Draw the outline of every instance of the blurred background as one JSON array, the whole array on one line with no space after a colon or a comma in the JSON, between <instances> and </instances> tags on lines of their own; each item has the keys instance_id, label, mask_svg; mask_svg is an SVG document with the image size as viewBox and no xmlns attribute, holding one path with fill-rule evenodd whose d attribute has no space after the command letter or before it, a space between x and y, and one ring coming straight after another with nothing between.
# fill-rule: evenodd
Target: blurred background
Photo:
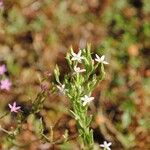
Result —
<instances>
[{"instance_id":1,"label":"blurred background","mask_svg":"<svg viewBox=\"0 0 150 150\"><path fill-rule=\"evenodd\" d=\"M150 149L150 64L150 0L77 0L73 1L69 0L4 0L2 5L0 5L0 65L5 64L7 68L6 76L11 80L12 84L10 91L0 90L0 117L8 111L8 103L15 101L23 107L31 107L25 104L30 100L33 100L40 90L40 81L48 72L52 73L56 63L63 68L63 73L67 70L67 66L64 57L71 45L76 52L80 49L86 47L87 43L91 43L92 51L100 55L105 54L107 60L110 64L105 66L106 72L106 77L104 81L100 83L93 93L95 99L94 103L90 105L89 113L93 113L94 117L91 127L94 129L94 138L97 145L103 143L104 140L111 141L113 150L124 150L128 149L137 150L146 150ZM38 128L38 119L42 116L46 129L45 133L49 136L51 128L53 128L54 136L54 140L60 139L66 130L73 138L77 132L76 127L76 123L71 117L67 111L70 107L69 103L66 98L59 95L52 95L50 94L45 102L43 110L36 116L28 116L27 121L23 126L24 130L17 137L18 147L10 144L5 133L0 131L0 149L5 150L9 149L18 150L22 149L29 150L47 150L51 149L72 150L79 150L79 144L74 137L70 142L51 146L50 144L36 140L36 128ZM16 126L15 116L9 115L0 120L0 125L4 128L10 131Z\"/></svg>"}]
</instances>

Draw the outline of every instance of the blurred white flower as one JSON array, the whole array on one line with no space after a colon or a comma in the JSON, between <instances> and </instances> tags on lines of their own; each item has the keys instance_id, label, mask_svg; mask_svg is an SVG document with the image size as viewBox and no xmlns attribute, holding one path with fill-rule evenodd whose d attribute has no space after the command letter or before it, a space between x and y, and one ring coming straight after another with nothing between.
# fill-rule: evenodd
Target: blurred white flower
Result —
<instances>
[{"instance_id":1,"label":"blurred white flower","mask_svg":"<svg viewBox=\"0 0 150 150\"><path fill-rule=\"evenodd\" d=\"M42 143L44 144L40 144L39 147L40 150L49 150L51 145L49 144L51 143Z\"/></svg>"},{"instance_id":2,"label":"blurred white flower","mask_svg":"<svg viewBox=\"0 0 150 150\"><path fill-rule=\"evenodd\" d=\"M14 146L9 149L10 150L18 150L18 148Z\"/></svg>"},{"instance_id":3,"label":"blurred white flower","mask_svg":"<svg viewBox=\"0 0 150 150\"><path fill-rule=\"evenodd\" d=\"M106 64L110 64L103 59L105 59L105 55L102 55L101 57L96 54L95 62L96 61L100 63Z\"/></svg>"},{"instance_id":4,"label":"blurred white flower","mask_svg":"<svg viewBox=\"0 0 150 150\"><path fill-rule=\"evenodd\" d=\"M57 87L60 93L65 94L66 90L65 88L65 84L60 84L62 85L57 85Z\"/></svg>"},{"instance_id":5,"label":"blurred white flower","mask_svg":"<svg viewBox=\"0 0 150 150\"><path fill-rule=\"evenodd\" d=\"M77 54L73 52L71 52L71 53L73 57L72 56L71 60L75 61L75 60L79 62L80 64L81 62L81 60L85 58L82 56L81 55L81 50L79 50L79 52Z\"/></svg>"},{"instance_id":6,"label":"blurred white flower","mask_svg":"<svg viewBox=\"0 0 150 150\"><path fill-rule=\"evenodd\" d=\"M90 97L86 95L80 99L83 101L83 106L87 105L89 103L93 100L94 100L94 97Z\"/></svg>"},{"instance_id":7,"label":"blurred white flower","mask_svg":"<svg viewBox=\"0 0 150 150\"><path fill-rule=\"evenodd\" d=\"M106 150L111 150L110 147L112 143L110 142L107 143L107 141L104 141L103 144L100 144L100 147L102 147Z\"/></svg>"},{"instance_id":8,"label":"blurred white flower","mask_svg":"<svg viewBox=\"0 0 150 150\"><path fill-rule=\"evenodd\" d=\"M84 69L80 69L80 67L75 66L74 69L75 73L81 73L87 71Z\"/></svg>"}]
</instances>

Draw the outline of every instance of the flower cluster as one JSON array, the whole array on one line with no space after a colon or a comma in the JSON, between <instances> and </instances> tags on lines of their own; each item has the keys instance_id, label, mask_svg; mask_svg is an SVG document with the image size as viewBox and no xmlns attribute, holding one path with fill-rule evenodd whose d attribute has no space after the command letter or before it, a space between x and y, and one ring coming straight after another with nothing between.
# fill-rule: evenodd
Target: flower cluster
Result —
<instances>
[{"instance_id":1,"label":"flower cluster","mask_svg":"<svg viewBox=\"0 0 150 150\"><path fill-rule=\"evenodd\" d=\"M105 61L105 57L103 54L101 57L97 54L96 53L94 60L92 57L91 50L90 52L90 47L88 45L87 49L79 50L77 54L71 48L71 52L67 53L66 59L68 63L71 73L64 76L64 80L60 83L60 74L59 69L57 65L54 71L54 85L55 85L54 89L56 89L60 93L66 95L69 99L71 103L72 109L70 111L75 120L77 121L79 134L82 139L84 144L87 149L93 149L94 142L93 137L93 133L91 129L90 128L90 124L92 120L92 115L88 116L87 113L88 109L88 105L95 99L91 95L92 92L97 85L104 77L105 73L104 69L104 65L109 63ZM99 74L95 74L98 70ZM104 143L105 145L106 147L106 143Z\"/></svg>"},{"instance_id":2,"label":"flower cluster","mask_svg":"<svg viewBox=\"0 0 150 150\"><path fill-rule=\"evenodd\" d=\"M7 72L7 69L5 65L4 64L0 66L0 78L1 76L0 84L0 88L1 90L5 90L9 91L12 84L10 80L9 79L5 77L5 72Z\"/></svg>"},{"instance_id":3,"label":"flower cluster","mask_svg":"<svg viewBox=\"0 0 150 150\"><path fill-rule=\"evenodd\" d=\"M71 52L72 56L71 60L73 61L77 61L78 63L82 63L82 59L83 61L85 59L83 55L82 57L82 52L80 49L79 52L77 54L72 51ZM96 54L95 57L96 57L95 60L96 62L104 64L110 64L106 61L105 60L105 55L102 55L100 58L100 56ZM79 68L81 67L74 66L74 70L76 72L73 74L85 72L87 70L83 69Z\"/></svg>"},{"instance_id":4,"label":"flower cluster","mask_svg":"<svg viewBox=\"0 0 150 150\"><path fill-rule=\"evenodd\" d=\"M4 64L0 66L0 76L2 79L0 81L0 89L3 90L9 91L11 87L12 83L11 82L8 78L5 78L5 74L7 71L7 69L5 65ZM10 109L10 112L14 112L17 113L20 109L22 107L18 106L17 108L16 103L15 101L13 104L14 105L8 104L8 105ZM1 0L0 3L1 5Z\"/></svg>"},{"instance_id":5,"label":"flower cluster","mask_svg":"<svg viewBox=\"0 0 150 150\"><path fill-rule=\"evenodd\" d=\"M77 54L72 51L71 50L71 54L72 56L71 61L75 61L77 62L73 69L74 72L73 73L74 75L77 74L81 73L86 72L86 69L83 68L82 70L81 68L77 66L77 63L80 63L81 64L83 60L87 59L83 56L82 57L82 52L80 49L79 52ZM84 95L84 97L81 97L81 101L84 103L81 105L85 106L91 102L93 99L94 101L94 97L91 97L87 95ZM95 54L95 58L94 60L99 63L104 64L110 64L106 61L105 60L105 55L103 55L100 57L99 55ZM60 93L65 94L67 90L66 88L65 90L65 84L59 84L61 85L57 85L57 87Z\"/></svg>"}]
</instances>

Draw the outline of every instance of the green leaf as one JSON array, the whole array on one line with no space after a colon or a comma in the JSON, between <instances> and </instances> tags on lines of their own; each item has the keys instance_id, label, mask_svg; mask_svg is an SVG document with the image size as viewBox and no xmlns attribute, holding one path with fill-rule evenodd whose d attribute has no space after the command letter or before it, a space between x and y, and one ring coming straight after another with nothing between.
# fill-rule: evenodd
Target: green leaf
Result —
<instances>
[{"instance_id":1,"label":"green leaf","mask_svg":"<svg viewBox=\"0 0 150 150\"><path fill-rule=\"evenodd\" d=\"M35 120L35 130L38 135L39 135L43 134L44 128L42 118L39 120Z\"/></svg>"},{"instance_id":2,"label":"green leaf","mask_svg":"<svg viewBox=\"0 0 150 150\"><path fill-rule=\"evenodd\" d=\"M87 117L86 118L86 126L88 127L91 123L92 119L92 115L91 115Z\"/></svg>"},{"instance_id":3,"label":"green leaf","mask_svg":"<svg viewBox=\"0 0 150 150\"><path fill-rule=\"evenodd\" d=\"M72 69L71 65L72 66L71 56L70 53L67 53L66 55L66 59L69 66L71 70Z\"/></svg>"},{"instance_id":4,"label":"green leaf","mask_svg":"<svg viewBox=\"0 0 150 150\"><path fill-rule=\"evenodd\" d=\"M54 70L54 74L55 80L58 81L56 82L60 84L59 75L60 77L60 72L58 67L57 64Z\"/></svg>"},{"instance_id":5,"label":"green leaf","mask_svg":"<svg viewBox=\"0 0 150 150\"><path fill-rule=\"evenodd\" d=\"M78 120L79 118L80 117L71 110L70 111L70 112L73 117L74 118L76 119L74 120Z\"/></svg>"},{"instance_id":6,"label":"green leaf","mask_svg":"<svg viewBox=\"0 0 150 150\"><path fill-rule=\"evenodd\" d=\"M122 107L121 105L122 110L128 112L132 114L135 113L135 105L133 101L134 100L127 100L123 102Z\"/></svg>"},{"instance_id":7,"label":"green leaf","mask_svg":"<svg viewBox=\"0 0 150 150\"><path fill-rule=\"evenodd\" d=\"M130 125L131 121L131 114L128 112L124 112L122 116L122 123L124 128L126 128Z\"/></svg>"}]
</instances>

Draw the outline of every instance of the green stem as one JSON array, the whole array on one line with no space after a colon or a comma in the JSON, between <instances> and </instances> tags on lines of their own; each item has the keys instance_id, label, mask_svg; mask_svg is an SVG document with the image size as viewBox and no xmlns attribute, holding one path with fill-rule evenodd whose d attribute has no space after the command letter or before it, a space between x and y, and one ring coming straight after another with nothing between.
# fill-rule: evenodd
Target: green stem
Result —
<instances>
[{"instance_id":1,"label":"green stem","mask_svg":"<svg viewBox=\"0 0 150 150\"><path fill-rule=\"evenodd\" d=\"M5 130L5 129L0 126L0 130L10 135L10 131Z\"/></svg>"},{"instance_id":2,"label":"green stem","mask_svg":"<svg viewBox=\"0 0 150 150\"><path fill-rule=\"evenodd\" d=\"M0 117L0 119L4 118L6 116L10 113L8 112L5 113L5 114Z\"/></svg>"},{"instance_id":3,"label":"green stem","mask_svg":"<svg viewBox=\"0 0 150 150\"><path fill-rule=\"evenodd\" d=\"M41 132L42 137L48 142L51 143L51 141L47 136L42 133Z\"/></svg>"},{"instance_id":4,"label":"green stem","mask_svg":"<svg viewBox=\"0 0 150 150\"><path fill-rule=\"evenodd\" d=\"M77 116L79 116L79 118L77 120L79 134L81 134L81 138L82 142L84 145L84 149L87 150L92 150L93 148L94 143L93 140L93 132L90 132L90 127L87 127L86 123L87 117L86 119L87 115L87 112L81 113L82 112L78 112Z\"/></svg>"}]
</instances>

